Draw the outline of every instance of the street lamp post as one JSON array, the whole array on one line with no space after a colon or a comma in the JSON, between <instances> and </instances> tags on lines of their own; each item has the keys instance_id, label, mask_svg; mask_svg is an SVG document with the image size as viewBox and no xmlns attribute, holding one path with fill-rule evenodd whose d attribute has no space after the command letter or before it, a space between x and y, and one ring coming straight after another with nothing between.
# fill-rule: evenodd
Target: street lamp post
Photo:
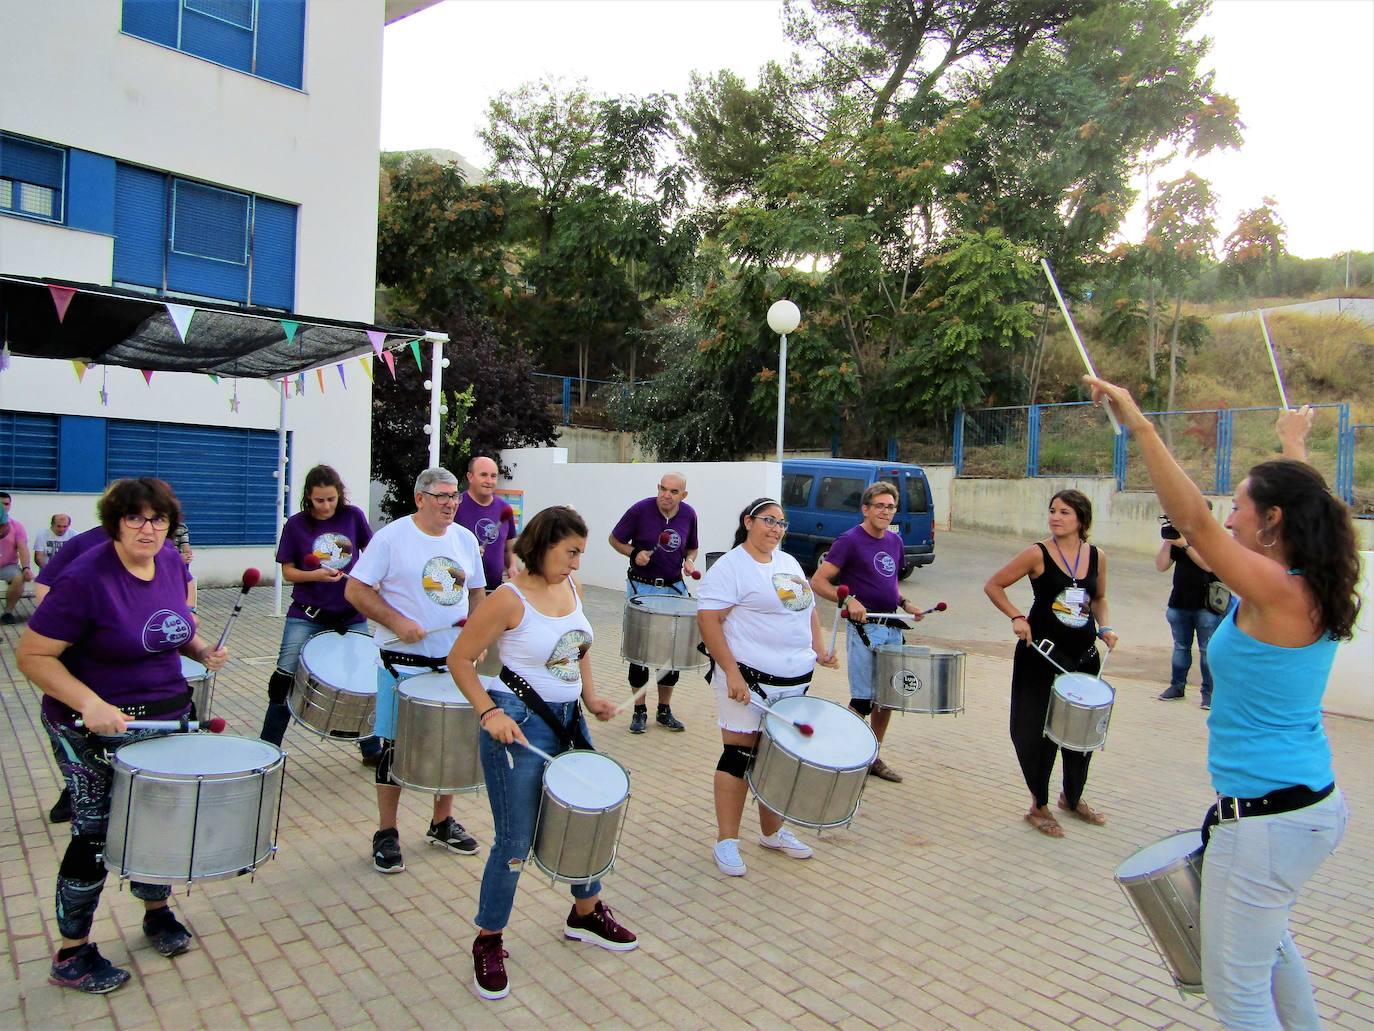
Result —
<instances>
[{"instance_id":1,"label":"street lamp post","mask_svg":"<svg viewBox=\"0 0 1374 1031\"><path fill-rule=\"evenodd\" d=\"M787 335L796 329L800 321L800 311L796 304L789 300L783 299L774 303L768 310L767 321L771 330L780 335L780 345L778 375L778 402L776 432L777 461L781 465L783 460L786 387Z\"/></svg>"}]
</instances>

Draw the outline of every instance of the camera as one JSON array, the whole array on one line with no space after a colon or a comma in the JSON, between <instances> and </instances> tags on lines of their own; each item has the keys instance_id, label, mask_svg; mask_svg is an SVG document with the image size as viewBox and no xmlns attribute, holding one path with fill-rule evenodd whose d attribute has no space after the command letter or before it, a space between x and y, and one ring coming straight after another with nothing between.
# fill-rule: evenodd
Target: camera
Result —
<instances>
[{"instance_id":1,"label":"camera","mask_svg":"<svg viewBox=\"0 0 1374 1031\"><path fill-rule=\"evenodd\" d=\"M1162 539L1168 541L1175 541L1181 539L1182 535L1172 524L1167 516L1159 516L1160 525L1160 534Z\"/></svg>"}]
</instances>

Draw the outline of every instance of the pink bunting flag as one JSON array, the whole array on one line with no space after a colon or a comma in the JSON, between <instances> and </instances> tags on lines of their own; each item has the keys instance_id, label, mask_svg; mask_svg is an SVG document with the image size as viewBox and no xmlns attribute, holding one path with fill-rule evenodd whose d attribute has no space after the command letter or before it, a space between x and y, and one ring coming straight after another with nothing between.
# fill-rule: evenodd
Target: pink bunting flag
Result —
<instances>
[{"instance_id":1,"label":"pink bunting flag","mask_svg":"<svg viewBox=\"0 0 1374 1031\"><path fill-rule=\"evenodd\" d=\"M145 383L150 386L154 371L145 369L144 370L140 370L145 379Z\"/></svg>"},{"instance_id":2,"label":"pink bunting flag","mask_svg":"<svg viewBox=\"0 0 1374 1031\"><path fill-rule=\"evenodd\" d=\"M370 383L374 381L370 360L365 356L359 358L359 362L365 375Z\"/></svg>"},{"instance_id":3,"label":"pink bunting flag","mask_svg":"<svg viewBox=\"0 0 1374 1031\"><path fill-rule=\"evenodd\" d=\"M338 363L336 366L338 372L342 383L345 389L347 389L347 385L343 363Z\"/></svg>"},{"instance_id":4,"label":"pink bunting flag","mask_svg":"<svg viewBox=\"0 0 1374 1031\"><path fill-rule=\"evenodd\" d=\"M418 339L409 341L410 349L418 369L423 373L423 367L420 346L420 342Z\"/></svg>"},{"instance_id":5,"label":"pink bunting flag","mask_svg":"<svg viewBox=\"0 0 1374 1031\"><path fill-rule=\"evenodd\" d=\"M189 305L167 302L165 306L182 342L185 342L189 331L189 327L196 309Z\"/></svg>"},{"instance_id":6,"label":"pink bunting flag","mask_svg":"<svg viewBox=\"0 0 1374 1031\"><path fill-rule=\"evenodd\" d=\"M394 354L391 350L383 351L382 356L394 381L396 378Z\"/></svg>"},{"instance_id":7,"label":"pink bunting flag","mask_svg":"<svg viewBox=\"0 0 1374 1031\"><path fill-rule=\"evenodd\" d=\"M73 298L77 292L75 288L63 286L49 285L48 287L55 306L59 324L63 321Z\"/></svg>"},{"instance_id":8,"label":"pink bunting flag","mask_svg":"<svg viewBox=\"0 0 1374 1031\"><path fill-rule=\"evenodd\" d=\"M279 320L285 335L288 345L292 342L301 324L297 321L283 319Z\"/></svg>"},{"instance_id":9,"label":"pink bunting flag","mask_svg":"<svg viewBox=\"0 0 1374 1031\"><path fill-rule=\"evenodd\" d=\"M377 330L368 330L367 336L374 351L374 355L380 356L382 352L382 348L386 338L386 332Z\"/></svg>"},{"instance_id":10,"label":"pink bunting flag","mask_svg":"<svg viewBox=\"0 0 1374 1031\"><path fill-rule=\"evenodd\" d=\"M72 359L71 362L78 379L79 383L83 381L87 368L86 364L80 360Z\"/></svg>"},{"instance_id":11,"label":"pink bunting flag","mask_svg":"<svg viewBox=\"0 0 1374 1031\"><path fill-rule=\"evenodd\" d=\"M322 367L317 367L316 371L319 388L321 393L325 393L325 388Z\"/></svg>"}]
</instances>

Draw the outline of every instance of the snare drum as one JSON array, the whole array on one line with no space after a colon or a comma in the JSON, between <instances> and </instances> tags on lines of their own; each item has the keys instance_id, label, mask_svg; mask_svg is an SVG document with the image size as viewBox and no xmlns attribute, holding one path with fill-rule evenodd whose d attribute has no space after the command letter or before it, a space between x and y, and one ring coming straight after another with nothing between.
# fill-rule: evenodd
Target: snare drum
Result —
<instances>
[{"instance_id":1,"label":"snare drum","mask_svg":"<svg viewBox=\"0 0 1374 1031\"><path fill-rule=\"evenodd\" d=\"M201 663L181 655L181 672L190 689L197 720L206 722L211 716L211 708L213 703L214 675Z\"/></svg>"},{"instance_id":2,"label":"snare drum","mask_svg":"<svg viewBox=\"0 0 1374 1031\"><path fill-rule=\"evenodd\" d=\"M444 794L479 790L484 782L478 744L479 729L474 709L461 694L448 672L432 672L402 678L397 687L396 735L391 770L392 779L403 786Z\"/></svg>"},{"instance_id":3,"label":"snare drum","mask_svg":"<svg viewBox=\"0 0 1374 1031\"><path fill-rule=\"evenodd\" d=\"M1114 690L1107 682L1086 673L1070 673L1059 675L1054 681L1046 716L1044 735L1061 747L1075 751L1087 753L1104 747L1114 699Z\"/></svg>"},{"instance_id":4,"label":"snare drum","mask_svg":"<svg viewBox=\"0 0 1374 1031\"><path fill-rule=\"evenodd\" d=\"M304 728L322 737L354 738L371 733L376 701L377 660L378 652L371 636L360 632L339 633L326 631L310 638L303 646L288 703L291 714Z\"/></svg>"},{"instance_id":5,"label":"snare drum","mask_svg":"<svg viewBox=\"0 0 1374 1031\"><path fill-rule=\"evenodd\" d=\"M1137 851L1117 868L1115 878L1134 909L1181 992L1198 993L1203 992L1200 930L1202 853L1201 832L1192 830L1173 834Z\"/></svg>"},{"instance_id":6,"label":"snare drum","mask_svg":"<svg viewBox=\"0 0 1374 1031\"><path fill-rule=\"evenodd\" d=\"M764 716L756 754L746 778L759 802L786 820L805 827L821 829L848 825L857 809L870 767L878 752L878 742L866 722L845 707L824 699L793 695L770 703L775 713ZM807 738L792 725L793 720L813 725L814 735Z\"/></svg>"},{"instance_id":7,"label":"snare drum","mask_svg":"<svg viewBox=\"0 0 1374 1031\"><path fill-rule=\"evenodd\" d=\"M120 748L114 753L110 816L103 858L106 867L120 876L142 882L169 884L224 878L252 872L275 854L278 816L284 781L284 754L278 747L260 740L225 735L177 734L135 742Z\"/></svg>"},{"instance_id":8,"label":"snare drum","mask_svg":"<svg viewBox=\"0 0 1374 1031\"><path fill-rule=\"evenodd\" d=\"M573 884L587 883L600 878L613 867L630 794L628 771L611 757L591 750L572 750L559 755L546 765L543 776L543 791L532 850L533 862L554 881Z\"/></svg>"},{"instance_id":9,"label":"snare drum","mask_svg":"<svg viewBox=\"0 0 1374 1031\"><path fill-rule=\"evenodd\" d=\"M652 669L669 670L691 670L703 668L709 660L697 649L701 639L697 620L698 602L695 598L669 595L638 595L627 599L623 617L621 655L629 661Z\"/></svg>"},{"instance_id":10,"label":"snare drum","mask_svg":"<svg viewBox=\"0 0 1374 1031\"><path fill-rule=\"evenodd\" d=\"M964 712L964 675L966 655L963 651L945 648L894 644L885 644L875 648L874 704L879 708L911 713L937 714L960 713Z\"/></svg>"}]
</instances>

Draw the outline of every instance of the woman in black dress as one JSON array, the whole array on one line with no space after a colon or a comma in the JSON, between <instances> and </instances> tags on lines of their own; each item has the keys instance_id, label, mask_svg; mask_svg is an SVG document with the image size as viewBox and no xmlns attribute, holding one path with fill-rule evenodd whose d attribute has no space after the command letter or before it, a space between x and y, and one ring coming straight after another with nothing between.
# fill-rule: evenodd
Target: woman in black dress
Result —
<instances>
[{"instance_id":1,"label":"woman in black dress","mask_svg":"<svg viewBox=\"0 0 1374 1031\"><path fill-rule=\"evenodd\" d=\"M1102 825L1107 818L1082 800L1091 754L1060 748L1043 733L1052 685L1059 670L1031 647L1034 642L1049 640L1055 645L1051 653L1066 670L1096 673L1101 665L1094 641L1100 637L1111 650L1118 638L1107 622L1107 566L1105 553L1086 542L1093 515L1089 499L1077 490L1056 492L1049 503L1049 536L1023 550L986 582L984 589L991 602L1009 618L1018 641L1014 655L1010 715L1010 734L1033 803L1024 818L1044 835L1062 838L1063 830L1048 806L1049 783L1057 751L1063 752L1063 788L1057 807L1091 824ZM1008 597L1006 588L1029 575L1034 597L1029 615L1021 613Z\"/></svg>"}]
</instances>

